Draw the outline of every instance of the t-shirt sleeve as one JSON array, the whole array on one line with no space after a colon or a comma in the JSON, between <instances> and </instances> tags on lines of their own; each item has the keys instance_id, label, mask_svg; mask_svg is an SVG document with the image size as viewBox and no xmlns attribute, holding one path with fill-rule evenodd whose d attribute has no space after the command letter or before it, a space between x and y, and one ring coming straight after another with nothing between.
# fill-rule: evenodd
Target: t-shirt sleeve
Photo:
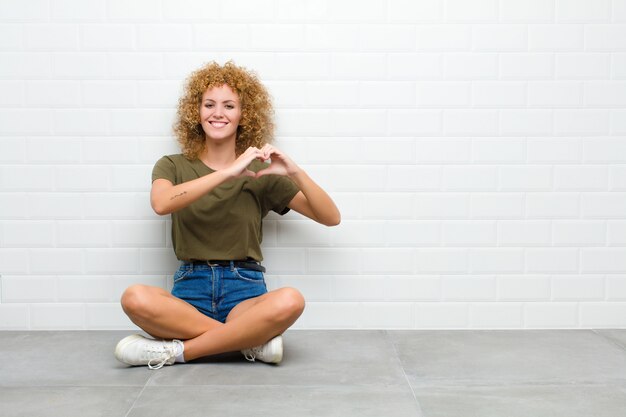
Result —
<instances>
[{"instance_id":1,"label":"t-shirt sleeve","mask_svg":"<svg viewBox=\"0 0 626 417\"><path fill-rule=\"evenodd\" d=\"M168 156L164 156L158 160L153 168L152 175L152 183L157 179L166 179L173 183L171 184L176 184L176 167L174 161Z\"/></svg>"},{"instance_id":2,"label":"t-shirt sleeve","mask_svg":"<svg viewBox=\"0 0 626 417\"><path fill-rule=\"evenodd\" d=\"M266 214L270 209L281 215L285 214L290 210L287 206L296 194L300 191L297 185L290 178L279 175L267 175L268 182L266 186L264 197L265 209Z\"/></svg>"}]
</instances>

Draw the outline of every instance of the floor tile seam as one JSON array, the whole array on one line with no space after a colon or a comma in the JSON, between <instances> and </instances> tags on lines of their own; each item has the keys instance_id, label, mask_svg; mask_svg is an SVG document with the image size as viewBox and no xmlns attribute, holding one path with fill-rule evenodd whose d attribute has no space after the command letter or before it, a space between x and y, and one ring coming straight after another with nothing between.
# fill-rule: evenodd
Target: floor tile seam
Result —
<instances>
[{"instance_id":1,"label":"floor tile seam","mask_svg":"<svg viewBox=\"0 0 626 417\"><path fill-rule=\"evenodd\" d=\"M101 388L141 388L145 387L145 384L137 385L121 385L113 384L109 385L87 384L26 384L22 385L18 384L1 384L0 389L5 388Z\"/></svg>"},{"instance_id":2,"label":"floor tile seam","mask_svg":"<svg viewBox=\"0 0 626 417\"><path fill-rule=\"evenodd\" d=\"M422 409L414 389L410 381L403 364L401 360L395 344L392 338L387 330L384 331L384 336L386 340L391 346L393 348L394 356L404 376L405 381L408 386L410 390L420 415L425 415Z\"/></svg>"},{"instance_id":3,"label":"floor tile seam","mask_svg":"<svg viewBox=\"0 0 626 417\"><path fill-rule=\"evenodd\" d=\"M469 380L446 380L435 383L423 383L411 384L415 389L424 388L449 387L528 387L532 386L541 387L549 387L553 386L566 387L598 387L622 385L626 388L626 379L611 379L613 380L593 381L578 381L574 382L564 381L548 381L544 382L530 381L519 381L511 382L495 380L485 380L481 381Z\"/></svg>"},{"instance_id":4,"label":"floor tile seam","mask_svg":"<svg viewBox=\"0 0 626 417\"><path fill-rule=\"evenodd\" d=\"M132 403L125 415L125 417L129 417L128 416L131 412L141 397L144 392L148 387L151 380L155 377L156 373L152 373L148 378L144 384L141 390Z\"/></svg>"},{"instance_id":5,"label":"floor tile seam","mask_svg":"<svg viewBox=\"0 0 626 417\"><path fill-rule=\"evenodd\" d=\"M614 338L610 336L605 335L601 333L599 333L599 330L592 329L592 332L604 340L617 347L621 350L626 351L626 345L625 345L619 341Z\"/></svg>"},{"instance_id":6,"label":"floor tile seam","mask_svg":"<svg viewBox=\"0 0 626 417\"><path fill-rule=\"evenodd\" d=\"M143 388L185 388L202 387L225 388L279 388L283 389L288 388L332 388L365 388L378 389L383 388L398 389L411 388L409 384L402 383L398 384L340 384L335 383L331 384L200 384L178 385L166 384L150 385Z\"/></svg>"}]
</instances>

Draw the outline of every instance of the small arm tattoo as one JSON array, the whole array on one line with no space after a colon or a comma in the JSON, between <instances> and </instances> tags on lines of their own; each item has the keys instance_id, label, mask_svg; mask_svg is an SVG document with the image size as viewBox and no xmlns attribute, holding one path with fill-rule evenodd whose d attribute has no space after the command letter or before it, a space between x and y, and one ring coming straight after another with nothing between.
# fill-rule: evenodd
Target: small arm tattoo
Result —
<instances>
[{"instance_id":1,"label":"small arm tattoo","mask_svg":"<svg viewBox=\"0 0 626 417\"><path fill-rule=\"evenodd\" d=\"M188 192L184 191L182 193L175 195L174 196L170 198L170 200L174 200L173 199L181 196L187 193Z\"/></svg>"}]
</instances>

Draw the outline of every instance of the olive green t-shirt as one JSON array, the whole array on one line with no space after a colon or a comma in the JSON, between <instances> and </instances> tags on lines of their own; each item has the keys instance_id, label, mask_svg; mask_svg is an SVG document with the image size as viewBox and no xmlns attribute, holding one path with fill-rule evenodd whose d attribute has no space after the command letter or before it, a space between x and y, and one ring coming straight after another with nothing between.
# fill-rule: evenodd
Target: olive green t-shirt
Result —
<instances>
[{"instance_id":1,"label":"olive green t-shirt","mask_svg":"<svg viewBox=\"0 0 626 417\"><path fill-rule=\"evenodd\" d=\"M179 260L241 260L252 258L260 262L263 258L260 246L262 240L262 219L272 210L282 215L290 211L287 206L300 189L287 177L270 174L259 178L241 177L221 184L188 206L171 214L172 222L172 238L175 254ZM180 154L161 157L153 167L152 180L164 178L176 185L202 177L215 171L198 159L190 161ZM248 168L256 173L268 165L257 160L252 162Z\"/></svg>"}]
</instances>

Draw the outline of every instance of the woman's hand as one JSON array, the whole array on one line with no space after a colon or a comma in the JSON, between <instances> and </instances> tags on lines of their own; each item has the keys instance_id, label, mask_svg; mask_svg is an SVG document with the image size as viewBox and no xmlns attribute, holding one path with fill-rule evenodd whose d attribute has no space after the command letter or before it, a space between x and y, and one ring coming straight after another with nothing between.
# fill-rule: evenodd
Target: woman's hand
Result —
<instances>
[{"instance_id":1,"label":"woman's hand","mask_svg":"<svg viewBox=\"0 0 626 417\"><path fill-rule=\"evenodd\" d=\"M232 178L236 178L244 176L252 177L256 176L255 172L248 169L248 167L253 160L258 159L262 161L265 159L264 154L261 150L255 147L249 147L246 151L239 156L231 165L224 169L228 176Z\"/></svg>"},{"instance_id":2,"label":"woman's hand","mask_svg":"<svg viewBox=\"0 0 626 417\"><path fill-rule=\"evenodd\" d=\"M257 178L268 174L274 174L292 177L297 174L300 170L299 166L294 162L285 154L270 144L266 144L260 151L262 154L262 158L265 162L270 158L270 166L257 172L256 175Z\"/></svg>"}]
</instances>

